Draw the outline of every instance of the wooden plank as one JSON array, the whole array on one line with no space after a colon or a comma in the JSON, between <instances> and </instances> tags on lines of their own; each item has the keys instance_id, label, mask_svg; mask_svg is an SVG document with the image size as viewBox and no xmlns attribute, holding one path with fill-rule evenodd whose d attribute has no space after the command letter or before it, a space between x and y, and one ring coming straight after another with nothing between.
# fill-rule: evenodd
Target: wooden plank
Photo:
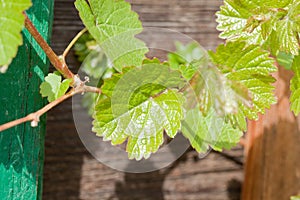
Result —
<instances>
[{"instance_id":1,"label":"wooden plank","mask_svg":"<svg viewBox=\"0 0 300 200\"><path fill-rule=\"evenodd\" d=\"M242 196L243 200L250 200L254 199L261 200L276 200L289 199L291 195L296 195L300 193L300 161L299 157L300 153L300 120L296 118L290 110L289 98L290 94L289 82L292 76L291 71L284 70L283 68L279 68L279 73L275 75L277 79L276 85L276 95L278 98L278 103L271 108L266 114L265 116L260 116L259 122L249 122L249 130L247 136L247 146L246 153L247 155L245 171L245 181L243 187L243 192Z\"/></svg>"},{"instance_id":2,"label":"wooden plank","mask_svg":"<svg viewBox=\"0 0 300 200\"><path fill-rule=\"evenodd\" d=\"M30 123L22 124L0 133L0 192L0 199L21 199L30 200L41 198L44 152L45 116L41 118L41 124L36 128L30 127ZM20 47L17 57L13 61L8 71L4 74L0 74L1 89L0 90L0 124L22 117L41 108L45 103L39 92L39 86L43 79L49 65L45 55L40 48L27 31L23 31L24 41L24 45ZM29 16L44 38L48 40L51 32L52 20L52 16L53 0L33 0L33 6L28 12Z\"/></svg>"}]
</instances>

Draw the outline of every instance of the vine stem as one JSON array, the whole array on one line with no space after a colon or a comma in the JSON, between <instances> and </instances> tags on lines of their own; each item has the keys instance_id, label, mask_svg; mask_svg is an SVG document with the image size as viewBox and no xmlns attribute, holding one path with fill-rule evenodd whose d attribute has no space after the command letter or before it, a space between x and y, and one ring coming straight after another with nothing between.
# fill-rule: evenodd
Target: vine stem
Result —
<instances>
[{"instance_id":1,"label":"vine stem","mask_svg":"<svg viewBox=\"0 0 300 200\"><path fill-rule=\"evenodd\" d=\"M74 88L72 89L67 93L61 97L52 102L48 104L44 107L37 111L33 113L29 114L25 117L12 121L2 125L0 125L0 132L23 123L31 121L31 125L32 127L36 127L38 124L41 116L57 105L61 103L67 99L75 95L76 94L88 92L91 92L100 94L101 92L102 91L98 88L84 85L82 85L77 88Z\"/></svg>"},{"instance_id":2,"label":"vine stem","mask_svg":"<svg viewBox=\"0 0 300 200\"><path fill-rule=\"evenodd\" d=\"M30 20L25 12L23 12L25 19L25 27L40 46L44 51L53 66L67 79L71 79L72 83L71 84L72 88L70 91L54 101L48 104L39 110L33 113L29 114L25 117L11 121L0 126L0 132L23 123L31 121L31 126L34 127L38 126L39 121L41 116L57 105L61 103L67 99L79 93L91 92L101 94L101 90L98 88L85 85L86 81L81 81L79 77L71 72L67 65L65 61L65 57L78 39L87 29L84 29L78 33L68 46L64 52L62 56L58 56L52 49L40 34L39 32Z\"/></svg>"},{"instance_id":3,"label":"vine stem","mask_svg":"<svg viewBox=\"0 0 300 200\"><path fill-rule=\"evenodd\" d=\"M64 60L65 58L78 39L88 30L85 28L79 32L72 40L64 51L62 55L62 56Z\"/></svg>"},{"instance_id":4,"label":"vine stem","mask_svg":"<svg viewBox=\"0 0 300 200\"><path fill-rule=\"evenodd\" d=\"M74 76L75 76L70 70L65 62L65 60L60 58L52 49L40 34L39 32L30 20L25 12L23 12L23 14L25 17L25 26L26 28L40 46L42 48L49 59L51 63L65 78L73 80L71 84L73 84L74 80Z\"/></svg>"}]
</instances>

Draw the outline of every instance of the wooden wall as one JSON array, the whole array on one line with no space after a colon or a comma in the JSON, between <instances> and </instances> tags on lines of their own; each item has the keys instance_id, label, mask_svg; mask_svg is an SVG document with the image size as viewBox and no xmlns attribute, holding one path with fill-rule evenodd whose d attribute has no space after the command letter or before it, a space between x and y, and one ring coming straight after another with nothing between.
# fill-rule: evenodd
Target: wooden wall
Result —
<instances>
[{"instance_id":1,"label":"wooden wall","mask_svg":"<svg viewBox=\"0 0 300 200\"><path fill-rule=\"evenodd\" d=\"M199 160L195 151L189 151L169 168L150 173L138 174L123 173L109 168L95 160L88 152L82 144L76 131L72 116L71 101L68 101L48 113L48 118L46 142L46 151L44 175L44 191L43 196L45 200L58 199L70 200L75 199L91 200L95 199L112 199L127 200L140 199L159 200L163 199L206 200L220 200L239 199L242 178L243 160L243 150L239 147L223 153L212 152L205 158ZM208 49L214 49L221 41L218 37L214 15L222 1L218 0L144 0L131 0L133 7L140 15L145 27L154 27L167 28L181 32L191 37ZM83 26L73 5L73 0L56 0L52 44L55 51L60 54L71 39ZM162 35L154 34L150 38L142 34L141 38L145 39L148 44L159 41L168 47L172 48ZM74 72L78 69L79 64L71 53L68 62ZM150 54L160 57L164 55L157 55L155 51Z\"/></svg>"}]
</instances>

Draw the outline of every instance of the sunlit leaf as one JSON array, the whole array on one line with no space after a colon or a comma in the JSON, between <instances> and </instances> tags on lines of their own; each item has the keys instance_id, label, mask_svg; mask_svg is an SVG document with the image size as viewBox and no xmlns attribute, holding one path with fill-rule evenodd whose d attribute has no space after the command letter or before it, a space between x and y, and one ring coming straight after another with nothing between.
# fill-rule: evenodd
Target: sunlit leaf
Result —
<instances>
[{"instance_id":1,"label":"sunlit leaf","mask_svg":"<svg viewBox=\"0 0 300 200\"><path fill-rule=\"evenodd\" d=\"M71 82L71 80L70 79L66 79L62 81L62 78L60 74L58 73L49 73L45 79L45 80L40 86L40 92L42 96L43 97L47 97L48 101L51 102L57 99L65 94L68 89Z\"/></svg>"},{"instance_id":2,"label":"sunlit leaf","mask_svg":"<svg viewBox=\"0 0 300 200\"><path fill-rule=\"evenodd\" d=\"M294 75L291 81L290 86L291 92L292 92L290 97L291 105L291 110L297 115L299 114L300 110L300 56L296 56L294 59L292 66L292 69L294 73Z\"/></svg>"},{"instance_id":3,"label":"sunlit leaf","mask_svg":"<svg viewBox=\"0 0 300 200\"><path fill-rule=\"evenodd\" d=\"M144 55L148 50L144 43L134 36L142 31L142 25L138 18L137 14L131 10L131 5L123 0L114 1L110 0L89 0L88 2L85 0L76 0L75 5L83 22L90 33L93 36L107 56L113 63L115 68L119 71L125 66L140 66L145 57Z\"/></svg>"},{"instance_id":4,"label":"sunlit leaf","mask_svg":"<svg viewBox=\"0 0 300 200\"><path fill-rule=\"evenodd\" d=\"M289 199L292 200L300 200L300 196L293 196Z\"/></svg>"},{"instance_id":5,"label":"sunlit leaf","mask_svg":"<svg viewBox=\"0 0 300 200\"><path fill-rule=\"evenodd\" d=\"M106 141L109 140L115 145L120 144L128 140L126 149L130 158L139 160L143 158L148 158L150 154L156 152L163 141L163 132L165 131L169 136L173 138L181 127L181 121L183 117L184 111L182 107L184 102L183 95L176 90L184 85L185 81L181 76L181 72L171 70L168 65L158 64L158 60L144 61L144 65L138 68L130 67L124 68L122 73L115 74L109 79L105 80L101 90L108 98L96 101L96 103L93 126L93 130Z\"/></svg>"},{"instance_id":6,"label":"sunlit leaf","mask_svg":"<svg viewBox=\"0 0 300 200\"><path fill-rule=\"evenodd\" d=\"M205 152L211 147L215 150L220 151L224 149L229 149L236 145L240 140L240 139L243 134L244 133L240 130L232 127L231 123L226 123L223 117L218 116L212 108L205 117L200 111L196 108L188 111L187 115L185 119L182 123L182 132L185 137L188 138L192 146L198 153Z\"/></svg>"},{"instance_id":7,"label":"sunlit leaf","mask_svg":"<svg viewBox=\"0 0 300 200\"><path fill-rule=\"evenodd\" d=\"M22 44L22 38L21 31L24 25L24 21L25 19L22 12L27 9L31 6L31 0L20 0L16 1L8 0L2 0L0 4L0 61L0 72L5 72L8 66L16 55L17 54L18 46Z\"/></svg>"},{"instance_id":8,"label":"sunlit leaf","mask_svg":"<svg viewBox=\"0 0 300 200\"><path fill-rule=\"evenodd\" d=\"M260 49L260 47L255 45L246 46L245 42L230 42L225 45L220 45L217 49L215 53L211 52L209 53L213 63L217 66L221 73L225 75L226 79L240 84L247 89L251 97L251 106L247 105L244 101L240 101L239 105L238 114L236 112L233 116L229 117L230 121L236 123L242 123L238 126L244 127L245 122L241 119L247 117L251 119L258 119L258 113L265 113L265 109L270 108L270 105L276 102L273 92L274 88L272 84L275 80L270 74L277 70L273 59L269 57L269 53Z\"/></svg>"},{"instance_id":9,"label":"sunlit leaf","mask_svg":"<svg viewBox=\"0 0 300 200\"><path fill-rule=\"evenodd\" d=\"M199 70L200 66L207 65L207 54L205 50L197 43L196 42L192 42L186 45L184 45L178 42L175 43L176 47L176 51L168 54L168 64L169 62L171 68L174 69L178 70L182 72L183 77L189 80L193 77L198 70Z\"/></svg>"},{"instance_id":10,"label":"sunlit leaf","mask_svg":"<svg viewBox=\"0 0 300 200\"><path fill-rule=\"evenodd\" d=\"M277 55L278 51L280 51L297 55L300 47L299 44L300 18L300 2L291 0L277 1L270 0L266 1L262 1L258 0L254 1L239 0L225 0L224 4L219 12L217 12L217 20L218 24L217 29L222 32L219 37L230 40L243 40L250 44L260 45L267 50L271 51L273 55Z\"/></svg>"},{"instance_id":11,"label":"sunlit leaf","mask_svg":"<svg viewBox=\"0 0 300 200\"><path fill-rule=\"evenodd\" d=\"M175 91L169 90L155 97L150 97L141 101L137 99L133 101L140 103L123 113L114 112L114 109L120 108L118 104L113 104L110 98L97 102L95 110L93 126L93 131L97 133L97 135L103 137L104 141L110 141L114 145L120 144L128 140L126 151L128 152L129 158L139 160L143 158L148 158L150 154L156 152L163 141L163 135L164 131L171 137L173 138L181 127L180 121L183 117L183 110L182 106L183 102L183 96ZM134 97L139 99L139 94Z\"/></svg>"}]
</instances>

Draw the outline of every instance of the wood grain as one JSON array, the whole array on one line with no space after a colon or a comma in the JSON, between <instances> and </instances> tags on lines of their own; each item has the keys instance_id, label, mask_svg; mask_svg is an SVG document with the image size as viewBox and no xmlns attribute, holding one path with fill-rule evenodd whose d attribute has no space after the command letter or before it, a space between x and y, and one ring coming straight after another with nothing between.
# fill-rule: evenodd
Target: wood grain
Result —
<instances>
[{"instance_id":1,"label":"wood grain","mask_svg":"<svg viewBox=\"0 0 300 200\"><path fill-rule=\"evenodd\" d=\"M275 93L278 98L278 103L272 106L270 110L256 122L251 121L248 125L249 128L247 137L248 143L246 151L247 155L247 160L245 170L245 181L243 187L243 200L250 200L254 199L261 200L278 200L289 199L291 195L296 195L300 193L300 161L299 157L300 153L300 125L299 127L300 122L290 110L290 104L289 100L290 92L290 86L289 81L293 75L291 72L280 67L278 72L275 76L277 80Z\"/></svg>"},{"instance_id":2,"label":"wood grain","mask_svg":"<svg viewBox=\"0 0 300 200\"><path fill-rule=\"evenodd\" d=\"M42 181L44 154L45 116L41 118L41 122L38 127L32 128L29 123L19 125L0 133L0 199L5 199L35 200L41 198ZM25 29L23 32L23 44L19 49L16 57L5 74L0 74L0 83L1 87L0 98L0 124L23 117L30 113L39 109L46 103L41 97L39 91L39 86L43 80L46 73L47 73L49 64L45 55L38 45ZM27 13L43 37L48 40L50 37L53 13L53 1L49 0L33 0L33 5Z\"/></svg>"}]
</instances>

